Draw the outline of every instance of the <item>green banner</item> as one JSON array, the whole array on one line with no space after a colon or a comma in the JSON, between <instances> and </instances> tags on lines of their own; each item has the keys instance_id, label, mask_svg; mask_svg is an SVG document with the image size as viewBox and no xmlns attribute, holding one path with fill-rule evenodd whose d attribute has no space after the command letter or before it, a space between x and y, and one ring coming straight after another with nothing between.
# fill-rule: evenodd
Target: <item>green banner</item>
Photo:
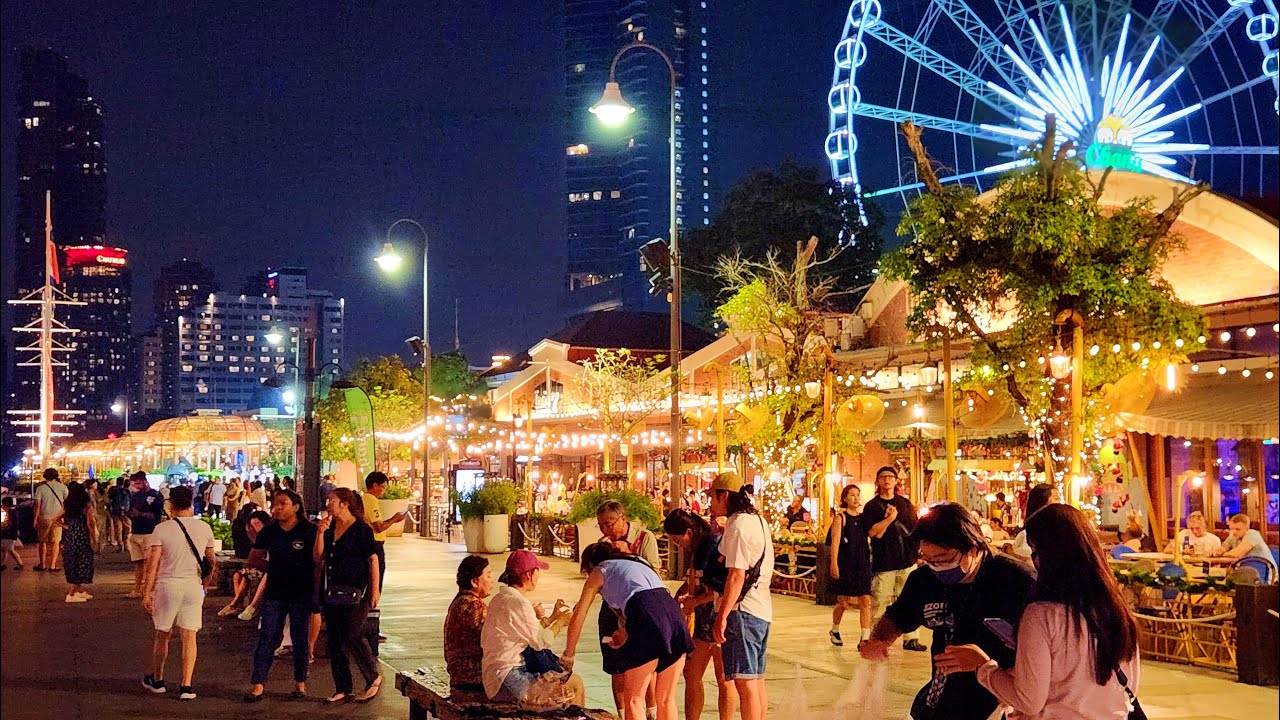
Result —
<instances>
[{"instance_id":1,"label":"green banner","mask_svg":"<svg viewBox=\"0 0 1280 720\"><path fill-rule=\"evenodd\" d=\"M358 477L362 478L375 469L375 440L372 408L368 395L360 388L347 388L343 389L348 415L348 420L355 446L355 461L358 467Z\"/></svg>"}]
</instances>

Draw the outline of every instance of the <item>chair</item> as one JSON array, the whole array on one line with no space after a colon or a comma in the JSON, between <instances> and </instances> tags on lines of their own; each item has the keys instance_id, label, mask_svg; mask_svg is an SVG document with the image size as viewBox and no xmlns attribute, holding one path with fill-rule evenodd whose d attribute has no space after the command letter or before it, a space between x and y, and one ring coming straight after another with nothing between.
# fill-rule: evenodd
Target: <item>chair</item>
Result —
<instances>
[{"instance_id":1,"label":"chair","mask_svg":"<svg viewBox=\"0 0 1280 720\"><path fill-rule=\"evenodd\" d=\"M1120 560L1126 555L1127 555L1136 551L1126 545L1120 544L1112 547L1110 551L1111 556L1113 559Z\"/></svg>"},{"instance_id":2,"label":"chair","mask_svg":"<svg viewBox=\"0 0 1280 720\"><path fill-rule=\"evenodd\" d=\"M1257 573L1262 584L1272 584L1276 582L1277 576L1276 564L1266 559L1252 556L1245 556L1237 560L1230 566L1232 570L1239 568L1247 568L1252 569Z\"/></svg>"},{"instance_id":3,"label":"chair","mask_svg":"<svg viewBox=\"0 0 1280 720\"><path fill-rule=\"evenodd\" d=\"M1172 563L1166 563L1157 570L1157 575L1163 578L1187 578L1187 571L1182 567ZM1172 600L1177 598L1180 591L1175 587L1164 587L1162 590L1162 597L1166 600Z\"/></svg>"}]
</instances>

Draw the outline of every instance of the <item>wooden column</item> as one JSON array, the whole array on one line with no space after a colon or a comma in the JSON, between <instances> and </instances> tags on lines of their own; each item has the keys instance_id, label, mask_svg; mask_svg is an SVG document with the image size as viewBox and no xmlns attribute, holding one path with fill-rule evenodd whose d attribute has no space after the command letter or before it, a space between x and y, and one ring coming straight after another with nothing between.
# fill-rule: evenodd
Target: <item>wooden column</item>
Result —
<instances>
[{"instance_id":1,"label":"wooden column","mask_svg":"<svg viewBox=\"0 0 1280 720\"><path fill-rule=\"evenodd\" d=\"M1157 547L1163 548L1168 540L1168 523L1170 508L1169 502L1172 482L1169 476L1166 460L1166 450L1167 438L1162 435L1147 435L1146 439L1147 463L1147 478L1152 500L1150 511L1154 538L1157 542Z\"/></svg>"}]
</instances>

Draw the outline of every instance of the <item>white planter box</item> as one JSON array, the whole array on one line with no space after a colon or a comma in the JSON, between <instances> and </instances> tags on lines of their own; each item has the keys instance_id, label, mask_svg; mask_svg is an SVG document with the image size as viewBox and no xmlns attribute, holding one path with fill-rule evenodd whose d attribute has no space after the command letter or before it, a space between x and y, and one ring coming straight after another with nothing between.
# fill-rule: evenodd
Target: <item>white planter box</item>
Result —
<instances>
[{"instance_id":1,"label":"white planter box","mask_svg":"<svg viewBox=\"0 0 1280 720\"><path fill-rule=\"evenodd\" d=\"M483 537L484 553L505 553L509 549L510 541L510 515L504 514L500 515L485 515L483 521Z\"/></svg>"},{"instance_id":2,"label":"white planter box","mask_svg":"<svg viewBox=\"0 0 1280 720\"><path fill-rule=\"evenodd\" d=\"M380 499L380 506L383 519L387 519L400 512L407 511L410 500L406 499L396 499L392 500ZM404 523L400 522L389 527L386 531L387 537L399 537L403 535L404 527Z\"/></svg>"},{"instance_id":3,"label":"white planter box","mask_svg":"<svg viewBox=\"0 0 1280 720\"><path fill-rule=\"evenodd\" d=\"M483 540L484 532L484 519L464 519L462 522L462 531L465 545L468 553L475 554L484 552Z\"/></svg>"},{"instance_id":4,"label":"white planter box","mask_svg":"<svg viewBox=\"0 0 1280 720\"><path fill-rule=\"evenodd\" d=\"M578 549L580 553L590 545L600 540L603 536L601 531L595 518L594 518L577 523Z\"/></svg>"}]
</instances>

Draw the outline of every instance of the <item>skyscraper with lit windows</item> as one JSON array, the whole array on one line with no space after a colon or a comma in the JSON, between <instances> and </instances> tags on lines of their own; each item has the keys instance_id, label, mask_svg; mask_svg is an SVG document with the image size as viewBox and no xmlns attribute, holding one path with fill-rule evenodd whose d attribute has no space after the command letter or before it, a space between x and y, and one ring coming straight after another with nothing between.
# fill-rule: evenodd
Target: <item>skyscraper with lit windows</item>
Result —
<instances>
[{"instance_id":1,"label":"skyscraper with lit windows","mask_svg":"<svg viewBox=\"0 0 1280 720\"><path fill-rule=\"evenodd\" d=\"M615 52L632 41L645 41L668 53L676 70L677 223L682 233L710 222L713 94L710 82L706 0L565 0L565 180L567 268L563 308L570 313L613 308L661 311L667 300L650 296L648 279L641 270L638 247L655 238L667 238L669 205L669 150L670 74L661 57L647 50L632 50L620 60L616 77L624 97L637 111L619 128L604 127L587 110L600 98Z\"/></svg>"}]
</instances>

